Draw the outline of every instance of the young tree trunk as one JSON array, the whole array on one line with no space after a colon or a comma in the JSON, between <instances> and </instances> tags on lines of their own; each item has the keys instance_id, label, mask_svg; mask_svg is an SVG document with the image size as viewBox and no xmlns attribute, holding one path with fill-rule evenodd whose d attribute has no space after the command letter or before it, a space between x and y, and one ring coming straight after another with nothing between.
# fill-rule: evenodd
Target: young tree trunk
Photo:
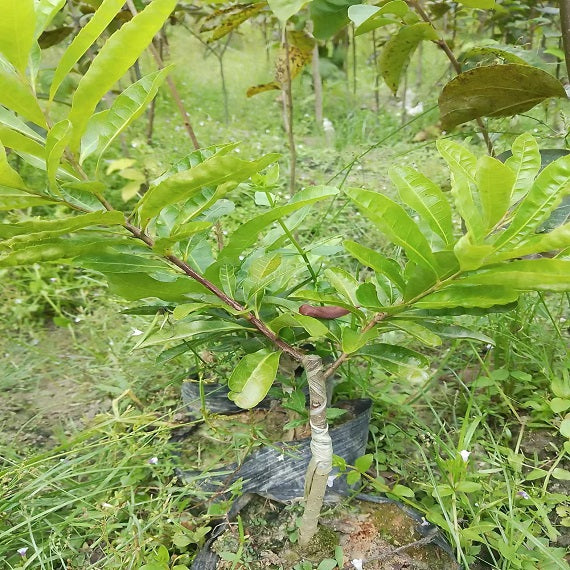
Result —
<instances>
[{"instance_id":1,"label":"young tree trunk","mask_svg":"<svg viewBox=\"0 0 570 570\"><path fill-rule=\"evenodd\" d=\"M333 448L326 418L327 399L326 384L323 368L322 359L315 355L309 355L304 357L302 362L306 372L309 388L310 405L309 410L311 433L311 448L312 456L307 471L305 481L305 508L299 530L299 545L302 547L307 545L317 531L318 522L327 486L328 477L332 469Z\"/></svg>"},{"instance_id":2,"label":"young tree trunk","mask_svg":"<svg viewBox=\"0 0 570 570\"><path fill-rule=\"evenodd\" d=\"M376 39L375 30L372 30L373 57L374 65L374 89L375 109L376 113L379 113L380 105L379 95L380 83L380 75L378 67L378 57ZM421 41L420 44L421 47Z\"/></svg>"}]
</instances>

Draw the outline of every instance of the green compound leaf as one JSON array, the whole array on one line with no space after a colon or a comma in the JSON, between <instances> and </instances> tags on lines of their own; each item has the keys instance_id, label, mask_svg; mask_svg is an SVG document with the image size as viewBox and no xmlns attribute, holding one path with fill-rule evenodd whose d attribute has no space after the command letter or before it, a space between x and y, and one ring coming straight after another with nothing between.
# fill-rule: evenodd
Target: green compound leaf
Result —
<instances>
[{"instance_id":1,"label":"green compound leaf","mask_svg":"<svg viewBox=\"0 0 570 570\"><path fill-rule=\"evenodd\" d=\"M281 351L272 351L263 349L255 353L247 355L239 362L229 378L228 385L230 392L228 396L238 406L245 409L250 409L259 403L266 395L274 381L277 373Z\"/></svg>"},{"instance_id":2,"label":"green compound leaf","mask_svg":"<svg viewBox=\"0 0 570 570\"><path fill-rule=\"evenodd\" d=\"M484 117L505 117L525 112L551 97L568 98L560 81L548 73L530 65L507 64L478 67L460 74L449 82L444 88L439 98L439 105L443 130L451 130L456 126L474 119Z\"/></svg>"}]
</instances>

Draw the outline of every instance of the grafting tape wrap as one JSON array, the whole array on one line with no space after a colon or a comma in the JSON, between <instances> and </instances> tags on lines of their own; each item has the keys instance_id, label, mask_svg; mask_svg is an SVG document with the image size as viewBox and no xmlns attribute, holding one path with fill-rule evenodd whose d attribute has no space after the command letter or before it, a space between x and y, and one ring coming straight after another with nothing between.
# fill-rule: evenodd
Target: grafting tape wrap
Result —
<instances>
[{"instance_id":1,"label":"grafting tape wrap","mask_svg":"<svg viewBox=\"0 0 570 570\"><path fill-rule=\"evenodd\" d=\"M332 460L333 446L326 418L327 397L325 380L323 376L323 370L322 359L317 356L310 355L303 358L303 365L305 369L309 387L310 403L310 409L309 416L311 431L311 442L310 446L312 454L312 462L315 467L315 471L320 474L328 474L332 469Z\"/></svg>"}]
</instances>

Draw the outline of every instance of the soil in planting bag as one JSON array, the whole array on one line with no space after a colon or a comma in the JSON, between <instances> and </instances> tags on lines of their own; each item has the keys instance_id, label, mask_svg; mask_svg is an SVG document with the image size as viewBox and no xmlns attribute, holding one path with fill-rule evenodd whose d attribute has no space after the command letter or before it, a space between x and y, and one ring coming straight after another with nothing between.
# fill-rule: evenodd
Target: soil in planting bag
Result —
<instances>
[{"instance_id":1,"label":"soil in planting bag","mask_svg":"<svg viewBox=\"0 0 570 570\"><path fill-rule=\"evenodd\" d=\"M310 437L292 441L275 443L252 452L241 465L233 464L224 466L217 472L208 472L208 476L200 486L201 490L216 493L221 499L225 498L225 490L238 479L242 480L241 493L255 493L277 501L286 502L303 497L304 491L304 477L311 456L310 445ZM334 403L336 408L346 409L351 418L330 430L334 453L352 465L356 459L365 453L368 436L368 429L370 417L371 401L366 399L360 399ZM218 385L205 393L205 405L208 410L222 414L244 412L227 399L227 387ZM193 415L201 409L202 403L198 393L199 385L195 383L184 383L183 388L183 401ZM327 500L336 501L348 488L344 477L335 477L334 471L330 476ZM182 480L195 482L197 471L181 471ZM267 409L270 403L263 401L260 406ZM225 392L225 405L221 398Z\"/></svg>"},{"instance_id":2,"label":"soil in planting bag","mask_svg":"<svg viewBox=\"0 0 570 570\"><path fill-rule=\"evenodd\" d=\"M290 502L303 497L305 473L311 456L310 437L293 441L275 443L252 452L240 465L235 463L224 466L217 472L209 471L199 484L200 490L216 493L216 500L229 499L227 490L238 478L242 481L240 497L234 501L228 515L230 521L246 505L254 494L282 502ZM366 449L371 408L371 401L367 399L358 399L342 402L335 402L334 407L347 409L351 418L330 430L334 452L352 466L356 459L365 454ZM227 398L227 386L203 384L203 401L200 395L199 383L189 382L183 385L182 394L184 403L193 415L199 415L203 405L211 412L221 414L234 414L244 412ZM444 556L455 562L452 551L439 530L427 522L419 513L390 499L368 495L357 495L358 499L365 502L387 505L401 514L401 520L406 520L408 527L412 527L420 537L429 537L430 546L439 552L438 557ZM216 527L203 547L194 559L192 570L215 570L219 559L218 555L210 550L210 545L227 529L227 522ZM335 502L344 499L352 493L344 477L335 470L330 475L325 502ZM197 485L197 471L179 471L181 480ZM259 409L269 409L272 401L268 398L259 404Z\"/></svg>"}]
</instances>

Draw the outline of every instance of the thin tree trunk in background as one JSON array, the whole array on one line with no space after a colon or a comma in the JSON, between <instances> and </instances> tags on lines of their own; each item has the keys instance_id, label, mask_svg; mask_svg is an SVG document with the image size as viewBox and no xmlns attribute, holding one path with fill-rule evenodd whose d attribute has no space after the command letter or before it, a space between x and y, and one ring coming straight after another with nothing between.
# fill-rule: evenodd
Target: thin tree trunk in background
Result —
<instances>
[{"instance_id":1,"label":"thin tree trunk in background","mask_svg":"<svg viewBox=\"0 0 570 570\"><path fill-rule=\"evenodd\" d=\"M184 126L192 142L195 149L199 149L200 147L190 120L189 115L184 105L177 88L174 82L170 76L166 76L166 81L172 96L183 121ZM151 42L148 49L150 50L157 64L160 69L164 68L164 64L160 54L152 42ZM127 0L127 5L133 16L137 16L138 12L132 0Z\"/></svg>"},{"instance_id":2,"label":"thin tree trunk in background","mask_svg":"<svg viewBox=\"0 0 570 570\"><path fill-rule=\"evenodd\" d=\"M353 24L351 25L352 39L352 50L353 84L353 94L356 95L357 87L357 57L356 50L355 29Z\"/></svg>"},{"instance_id":3,"label":"thin tree trunk in background","mask_svg":"<svg viewBox=\"0 0 570 570\"><path fill-rule=\"evenodd\" d=\"M379 113L380 105L379 97L380 79L380 75L378 67L378 55L377 50L375 30L373 28L372 33L373 52L374 68L374 91L375 107L376 113ZM420 44L421 47L421 41Z\"/></svg>"},{"instance_id":4,"label":"thin tree trunk in background","mask_svg":"<svg viewBox=\"0 0 570 570\"><path fill-rule=\"evenodd\" d=\"M408 72L406 71L404 75L402 99L401 104L401 124L404 125L407 120L407 109L408 87Z\"/></svg>"},{"instance_id":5,"label":"thin tree trunk in background","mask_svg":"<svg viewBox=\"0 0 570 570\"><path fill-rule=\"evenodd\" d=\"M150 146L152 143L154 124L155 115L156 101L156 96L151 102L148 111L148 115L147 138L147 142Z\"/></svg>"},{"instance_id":6,"label":"thin tree trunk in background","mask_svg":"<svg viewBox=\"0 0 570 570\"><path fill-rule=\"evenodd\" d=\"M416 72L416 93L419 98L420 91L422 87L423 77L423 42L420 42L418 48L418 62Z\"/></svg>"},{"instance_id":7,"label":"thin tree trunk in background","mask_svg":"<svg viewBox=\"0 0 570 570\"><path fill-rule=\"evenodd\" d=\"M312 63L312 73L315 102L315 121L317 126L317 130L320 131L323 126L323 95L322 80L319 65L319 48L318 43L315 39L315 44L313 48Z\"/></svg>"},{"instance_id":8,"label":"thin tree trunk in background","mask_svg":"<svg viewBox=\"0 0 570 570\"><path fill-rule=\"evenodd\" d=\"M224 69L224 63L223 58L228 46L232 36L232 32L230 32L222 48L219 53L214 51L219 63L222 90L224 106L224 116L226 126L229 122L229 99L225 76Z\"/></svg>"},{"instance_id":9,"label":"thin tree trunk in background","mask_svg":"<svg viewBox=\"0 0 570 570\"><path fill-rule=\"evenodd\" d=\"M560 10L561 32L565 56L566 66L568 77L570 80L570 0L560 0Z\"/></svg>"},{"instance_id":10,"label":"thin tree trunk in background","mask_svg":"<svg viewBox=\"0 0 570 570\"><path fill-rule=\"evenodd\" d=\"M286 28L284 25L283 30L283 38L282 42L285 49L285 56L286 78L283 88L283 97L284 115L286 126L286 130L288 138L290 163L289 174L289 193L292 197L295 191L296 165L297 156L293 128L293 108L292 89L291 74L289 56L289 46Z\"/></svg>"}]
</instances>

